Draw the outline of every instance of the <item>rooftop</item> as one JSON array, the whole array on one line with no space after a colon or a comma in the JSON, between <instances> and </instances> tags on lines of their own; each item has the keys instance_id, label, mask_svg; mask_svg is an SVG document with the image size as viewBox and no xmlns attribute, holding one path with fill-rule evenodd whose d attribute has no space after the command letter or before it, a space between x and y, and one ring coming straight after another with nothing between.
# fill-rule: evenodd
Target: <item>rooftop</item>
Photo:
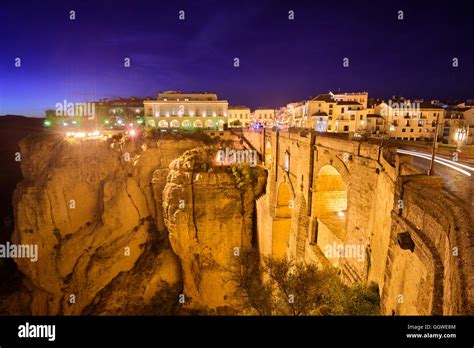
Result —
<instances>
[{"instance_id":1,"label":"rooftop","mask_svg":"<svg viewBox=\"0 0 474 348\"><path fill-rule=\"evenodd\" d=\"M338 100L337 105L363 105L359 103L360 102L350 101L339 101Z\"/></svg>"},{"instance_id":2,"label":"rooftop","mask_svg":"<svg viewBox=\"0 0 474 348\"><path fill-rule=\"evenodd\" d=\"M316 101L333 102L335 102L333 98L330 94L321 94L311 100Z\"/></svg>"}]
</instances>

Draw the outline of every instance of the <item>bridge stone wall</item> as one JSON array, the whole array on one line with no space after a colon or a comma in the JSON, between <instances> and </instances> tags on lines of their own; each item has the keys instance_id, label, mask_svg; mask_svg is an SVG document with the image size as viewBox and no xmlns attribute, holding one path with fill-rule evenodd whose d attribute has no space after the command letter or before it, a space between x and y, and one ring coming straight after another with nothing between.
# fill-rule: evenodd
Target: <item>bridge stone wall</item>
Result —
<instances>
[{"instance_id":1,"label":"bridge stone wall","mask_svg":"<svg viewBox=\"0 0 474 348\"><path fill-rule=\"evenodd\" d=\"M337 266L340 270L342 279L349 283L375 281L381 292L383 314L472 314L473 283L472 274L472 236L469 214L462 210L441 188L441 177L423 175L419 169L411 165L408 157L395 155L380 145L319 135L305 131L276 132L269 130L244 130L240 135L247 146L258 151L268 172L266 193L257 200L257 224L258 246L262 254L270 255L282 245L286 246L286 255L305 262L314 262L322 267ZM292 195L288 203L292 211L288 225L275 215L278 192L286 184ZM332 244L340 239L347 250L357 251L354 255L346 254L335 258L327 254ZM414 244L413 252L398 242L401 233L407 232ZM330 191L335 181L342 179L345 190ZM289 240L278 241L279 236L286 236L287 232L280 230L289 225ZM347 210L335 212L340 209L343 198L347 196ZM339 177L321 175L328 167ZM453 258L453 248L457 248L458 256Z\"/></svg>"}]
</instances>

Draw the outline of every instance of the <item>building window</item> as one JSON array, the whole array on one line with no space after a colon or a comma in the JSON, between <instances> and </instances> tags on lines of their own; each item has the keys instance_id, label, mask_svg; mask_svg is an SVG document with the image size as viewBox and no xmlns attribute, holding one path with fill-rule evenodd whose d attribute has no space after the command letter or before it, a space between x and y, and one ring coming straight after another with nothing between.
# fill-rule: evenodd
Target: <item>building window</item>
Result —
<instances>
[{"instance_id":1,"label":"building window","mask_svg":"<svg viewBox=\"0 0 474 348\"><path fill-rule=\"evenodd\" d=\"M404 128L403 127L402 132L406 132L406 129Z\"/></svg>"},{"instance_id":2,"label":"building window","mask_svg":"<svg viewBox=\"0 0 474 348\"><path fill-rule=\"evenodd\" d=\"M410 132L413 133L413 129L410 129Z\"/></svg>"},{"instance_id":3,"label":"building window","mask_svg":"<svg viewBox=\"0 0 474 348\"><path fill-rule=\"evenodd\" d=\"M355 115L351 115L350 118L351 121L355 120Z\"/></svg>"},{"instance_id":4,"label":"building window","mask_svg":"<svg viewBox=\"0 0 474 348\"><path fill-rule=\"evenodd\" d=\"M363 120L363 115L360 115L360 120Z\"/></svg>"},{"instance_id":5,"label":"building window","mask_svg":"<svg viewBox=\"0 0 474 348\"><path fill-rule=\"evenodd\" d=\"M330 126L329 124L327 128L329 132L332 128L331 124Z\"/></svg>"},{"instance_id":6,"label":"building window","mask_svg":"<svg viewBox=\"0 0 474 348\"><path fill-rule=\"evenodd\" d=\"M344 128L345 133L347 131L349 131L349 126L345 125Z\"/></svg>"},{"instance_id":7,"label":"building window","mask_svg":"<svg viewBox=\"0 0 474 348\"><path fill-rule=\"evenodd\" d=\"M344 113L344 108L341 108L341 113Z\"/></svg>"}]
</instances>

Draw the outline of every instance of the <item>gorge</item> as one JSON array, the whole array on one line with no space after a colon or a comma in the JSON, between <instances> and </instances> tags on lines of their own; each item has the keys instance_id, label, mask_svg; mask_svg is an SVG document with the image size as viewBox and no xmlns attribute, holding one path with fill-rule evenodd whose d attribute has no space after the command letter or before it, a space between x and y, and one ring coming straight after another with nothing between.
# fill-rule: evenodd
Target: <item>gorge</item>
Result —
<instances>
[{"instance_id":1,"label":"gorge","mask_svg":"<svg viewBox=\"0 0 474 348\"><path fill-rule=\"evenodd\" d=\"M381 314L447 315L472 313L472 237L469 214L443 191L441 177L426 175L404 156L395 153L383 145L321 136L306 132L248 131L216 133L214 138L203 134L163 134L137 139L115 136L102 140L65 139L62 135L44 134L27 136L20 143L22 180L17 186L13 199L15 226L11 241L16 244L38 245L39 260L14 259L22 276L21 288L2 299L0 307L4 314L59 315L146 315L159 294L172 289L172 297L183 301L189 310L235 308L234 287L225 280L236 250L254 249L262 256L287 257L324 268L336 268L346 284L377 284L381 300ZM228 147L257 152L260 158L258 166L223 166L215 162L217 151ZM326 245L341 245L363 251L363 256L325 255Z\"/></svg>"}]
</instances>

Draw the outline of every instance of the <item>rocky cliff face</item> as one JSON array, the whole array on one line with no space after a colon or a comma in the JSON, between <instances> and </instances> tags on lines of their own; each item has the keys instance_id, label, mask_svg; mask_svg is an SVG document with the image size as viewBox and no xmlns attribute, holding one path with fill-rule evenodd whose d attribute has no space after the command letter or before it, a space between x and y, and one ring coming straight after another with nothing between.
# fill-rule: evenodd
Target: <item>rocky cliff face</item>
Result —
<instances>
[{"instance_id":1,"label":"rocky cliff face","mask_svg":"<svg viewBox=\"0 0 474 348\"><path fill-rule=\"evenodd\" d=\"M38 245L39 255L37 263L26 259L16 259L19 269L25 276L26 292L20 297L28 302L27 309L31 314L141 314L147 303L165 282L171 285L181 283L181 269L179 261L169 245L167 233L162 222L161 204L156 204L151 187L151 180L155 170L166 173L170 162L186 150L197 146L201 142L189 140L177 141L164 140L144 143L100 141L72 141L50 137L27 137L21 144L23 181L18 185L14 198L16 226L11 242L17 244ZM156 186L167 179L156 175L154 179Z\"/></svg>"},{"instance_id":2,"label":"rocky cliff face","mask_svg":"<svg viewBox=\"0 0 474 348\"><path fill-rule=\"evenodd\" d=\"M200 150L186 151L203 145L203 140L194 139L133 141L129 139L101 140L70 140L49 135L27 137L20 143L22 158L21 165L23 177L14 194L15 228L11 241L16 244L38 245L38 262L32 262L28 259L14 259L24 277L22 290L11 296L1 310L14 314L54 315L105 314L150 314L150 302L156 301L155 294L170 287L184 293L186 302L195 308L231 306L231 289L224 281L234 249L252 245L252 216L254 212L254 197L264 188L263 177L246 183L241 169L233 173L228 169L212 167L212 158L207 158L208 168L196 167L195 155Z\"/></svg>"},{"instance_id":3,"label":"rocky cliff face","mask_svg":"<svg viewBox=\"0 0 474 348\"><path fill-rule=\"evenodd\" d=\"M191 298L190 308L204 308L234 307L235 288L229 281L229 270L235 263L234 258L239 255L240 250L251 248L255 242L253 232L252 220L255 210L255 198L264 191L265 173L259 169L251 169L247 166L235 167L214 167L204 159L211 157L205 149L196 149L187 152L180 158L171 163L166 185L163 192L163 207L165 223L169 231L169 238L173 249L180 259L184 283L184 293Z\"/></svg>"}]
</instances>

